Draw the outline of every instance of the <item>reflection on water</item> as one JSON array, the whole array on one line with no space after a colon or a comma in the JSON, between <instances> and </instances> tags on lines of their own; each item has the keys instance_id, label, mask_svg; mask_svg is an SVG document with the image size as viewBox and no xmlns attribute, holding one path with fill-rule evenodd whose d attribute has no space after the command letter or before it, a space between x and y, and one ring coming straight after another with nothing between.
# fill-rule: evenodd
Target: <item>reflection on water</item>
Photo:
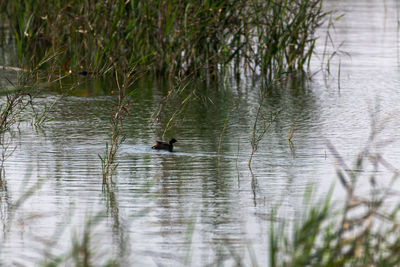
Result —
<instances>
[{"instance_id":1,"label":"reflection on water","mask_svg":"<svg viewBox=\"0 0 400 267\"><path fill-rule=\"evenodd\" d=\"M160 123L154 123L152 115L169 89L164 83L147 80L140 81L131 99L131 113L124 123L125 140L118 153L118 166L114 186L103 188L99 155L103 155L111 131L109 122L111 106L114 97L105 95L103 87L114 86L104 81L85 83L83 89L71 93L57 101L50 116L52 120L37 129L28 122L21 123L12 138L10 149L16 147L15 151L5 162L5 173L1 193L1 212L2 242L0 262L5 265L30 265L43 262L46 256L66 256L77 236L82 238L85 225L92 215L101 217L91 227L94 257L99 264L115 257L124 265L181 265L234 264L236 256L250 262L249 250L253 252L259 265L266 265L268 254L268 220L272 208L279 204L282 208L281 217L290 218L302 207L303 194L309 184L316 183L325 191L335 177L331 158L326 148L325 140L329 138L346 160L352 160L367 140L373 111L378 109L387 126L381 134L382 139L397 139L398 111L399 94L398 49L395 1L372 1L351 3L347 1L326 1L327 8L342 8L348 14L336 24L335 42L346 41L342 49L350 53L351 57L341 57L341 85L339 91L333 70L326 83L321 76L314 76L313 81L296 80L283 84L269 93L262 106L263 114L279 111L278 117L260 143L252 164L253 175L247 165L251 150L250 141L258 103L258 90L249 85L217 90L195 85L196 93L184 112L179 113L165 136L178 138L174 153L151 150L151 143L159 138L166 124L183 99L178 95L166 105L159 117ZM400 154L395 146L381 148L394 165L399 162ZM35 103L39 108L59 97L54 93L44 95L36 99ZM294 124L293 147L288 144L288 133ZM26 201L23 194L35 187L34 193ZM21 197L25 200L17 210L14 205ZM317 58L313 64L319 67Z\"/></svg>"}]
</instances>

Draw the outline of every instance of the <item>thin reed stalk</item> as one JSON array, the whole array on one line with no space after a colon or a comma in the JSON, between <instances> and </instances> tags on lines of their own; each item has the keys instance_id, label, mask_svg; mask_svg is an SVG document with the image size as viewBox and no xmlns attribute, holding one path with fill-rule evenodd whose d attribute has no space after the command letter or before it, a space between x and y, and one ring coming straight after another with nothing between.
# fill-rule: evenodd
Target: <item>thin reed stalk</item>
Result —
<instances>
[{"instance_id":1,"label":"thin reed stalk","mask_svg":"<svg viewBox=\"0 0 400 267\"><path fill-rule=\"evenodd\" d=\"M266 115L263 108L263 104L267 94L267 90L260 89L260 97L253 126L250 143L251 145L251 151L250 156L248 162L248 166L251 171L251 164L254 156L258 148L260 142L269 129L272 124L276 119L279 114L279 111L270 113Z\"/></svg>"},{"instance_id":2,"label":"thin reed stalk","mask_svg":"<svg viewBox=\"0 0 400 267\"><path fill-rule=\"evenodd\" d=\"M117 82L118 92L118 98L117 102L114 106L114 109L111 115L111 121L112 131L109 142L106 143L106 152L104 157L99 155L101 162L102 166L103 184L107 184L109 182L113 183L113 174L116 169L118 165L115 161L116 154L119 147L124 140L124 137L121 137L123 124L123 120L129 113L130 103L128 98L125 94L125 90L132 85L134 81L133 70L124 76L124 80L121 85L119 82L118 72L115 72L115 77Z\"/></svg>"}]
</instances>

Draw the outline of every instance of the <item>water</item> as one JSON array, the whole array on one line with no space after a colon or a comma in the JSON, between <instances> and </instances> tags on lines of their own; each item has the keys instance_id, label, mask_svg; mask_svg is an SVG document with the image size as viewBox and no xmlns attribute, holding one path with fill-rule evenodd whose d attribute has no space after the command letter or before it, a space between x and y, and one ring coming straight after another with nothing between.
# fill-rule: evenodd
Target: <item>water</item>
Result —
<instances>
[{"instance_id":1,"label":"water","mask_svg":"<svg viewBox=\"0 0 400 267\"><path fill-rule=\"evenodd\" d=\"M166 123L184 98L175 97L160 116L160 123L155 123L151 116L168 90L164 84L146 80L138 82L136 92L131 99L131 112L124 122L124 134L126 138L118 153L119 166L115 175L115 187L103 190L99 155L103 155L111 130L109 120L114 97L105 95L105 87L114 86L101 81L86 83L81 88L61 98L55 93L46 94L34 100L37 108L56 100L54 111L48 115L52 120L37 129L26 120L15 130L9 150L16 149L5 162L5 187L1 194L1 208L2 244L0 259L1 265L36 265L44 262L47 255L67 258L75 239L82 240L86 222L91 218L98 216L91 229L93 260L97 266L115 256L126 266L233 265L234 255L243 258L246 265L250 264L249 250L253 252L258 263L265 266L268 261L268 221L273 207L280 205L280 217L291 219L303 208L303 194L310 184L317 184L320 192L326 192L335 179L334 160L326 146L326 140L330 140L349 164L367 143L373 116L385 126L378 136L378 141L394 141L389 145L376 147L396 167L400 161L400 152L398 148L399 102L399 45L396 1L328 1L325 7L347 13L331 32L336 46L345 41L340 50L349 53L340 57L340 89L338 85L338 56L331 62L331 76L315 75L312 81L298 81L294 84L286 84L269 94L262 108L264 114L279 111L279 115L261 141L252 163L252 173L247 166L251 150L250 139L258 102L257 91L250 85L217 90L203 88L200 84L191 103L172 123L166 136L178 139L174 153L151 150L151 143L159 138ZM33 194L14 210L12 205L33 187ZM292 150L286 140L293 120L295 127ZM338 183L335 198L340 199L343 194ZM320 58L325 40L319 40L318 49ZM218 140L225 125L220 153ZM312 65L317 69L321 59L315 58ZM382 177L388 174L382 169ZM324 36L323 28L319 35Z\"/></svg>"}]
</instances>

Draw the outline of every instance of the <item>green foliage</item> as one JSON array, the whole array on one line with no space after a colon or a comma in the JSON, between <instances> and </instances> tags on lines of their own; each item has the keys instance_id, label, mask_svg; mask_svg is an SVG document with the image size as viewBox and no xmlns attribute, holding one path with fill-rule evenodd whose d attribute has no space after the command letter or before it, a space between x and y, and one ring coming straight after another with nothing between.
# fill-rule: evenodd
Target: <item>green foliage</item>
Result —
<instances>
[{"instance_id":1,"label":"green foliage","mask_svg":"<svg viewBox=\"0 0 400 267\"><path fill-rule=\"evenodd\" d=\"M197 0L151 0L147 1L133 0L100 1L95 0L48 1L40 0L27 0L23 1L1 1L0 6L0 17L6 27L2 30L3 40L14 37L18 58L25 64L36 67L45 54L63 51L47 63L59 66L60 71L85 72L99 74L106 73L113 69L125 70L135 65L140 69L150 71L155 74L177 77L193 74L214 79L222 72L234 72L238 74L246 70L254 74L260 74L270 80L288 72L303 71L312 56L315 42L314 30L321 24L326 13L321 9L322 0L291 1L273 0L264 1L228 0L211 1Z\"/></svg>"}]
</instances>

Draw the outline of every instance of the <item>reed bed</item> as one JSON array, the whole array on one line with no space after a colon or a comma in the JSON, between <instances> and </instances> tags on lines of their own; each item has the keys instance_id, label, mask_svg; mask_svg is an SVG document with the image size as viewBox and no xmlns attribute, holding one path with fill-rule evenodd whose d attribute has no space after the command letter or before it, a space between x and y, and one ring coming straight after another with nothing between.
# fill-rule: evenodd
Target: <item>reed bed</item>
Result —
<instances>
[{"instance_id":1,"label":"reed bed","mask_svg":"<svg viewBox=\"0 0 400 267\"><path fill-rule=\"evenodd\" d=\"M0 1L0 18L4 26L1 30L1 44L11 42L15 44L15 53L24 67L36 66L45 55L56 54L47 64L57 68L60 73L67 72L83 74L104 74L116 69L120 71L129 69L133 66L160 75L172 77L180 77L192 74L209 79L216 79L223 73L239 75L243 72L260 75L268 80L290 73L306 70L313 52L316 38L315 31L323 22L327 13L322 10L322 0L289 1L285 0L252 1L242 0L238 1L224 0L215 1L205 0L151 0L147 1L131 0L104 1L94 0L49 1L39 0L27 0L23 1Z\"/></svg>"}]
</instances>

